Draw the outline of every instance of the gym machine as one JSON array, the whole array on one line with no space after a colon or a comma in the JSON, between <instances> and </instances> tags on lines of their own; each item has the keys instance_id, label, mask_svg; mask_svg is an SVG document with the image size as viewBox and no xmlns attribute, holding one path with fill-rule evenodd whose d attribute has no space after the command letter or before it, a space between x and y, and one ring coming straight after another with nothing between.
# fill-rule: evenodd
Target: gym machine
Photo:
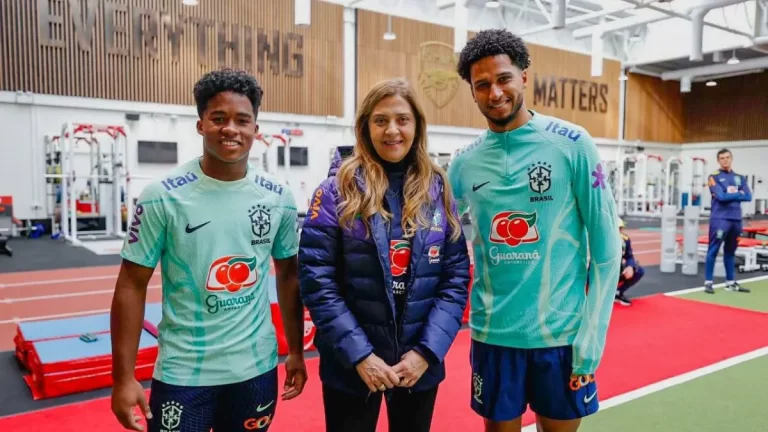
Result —
<instances>
[{"instance_id":1,"label":"gym machine","mask_svg":"<svg viewBox=\"0 0 768 432\"><path fill-rule=\"evenodd\" d=\"M52 225L53 237L63 235L64 239L76 245L80 244L83 239L105 239L124 238L126 233L123 229L124 215L132 214L132 201L124 198L130 197L130 177L124 161L130 160L127 129L124 125L102 125L67 123L63 125L60 136L51 138L47 146L46 163L50 157L51 163L48 168L53 172L45 175L46 181L49 185L49 197L53 197ZM84 175L77 175L75 171L75 148L81 143L86 143L89 151L89 172ZM90 217L99 220L103 218L105 230L91 230L78 234L78 219L86 220ZM81 179L86 179L86 189L77 197L78 186L76 182ZM58 232L56 228L56 201L60 209L58 216L60 220ZM123 212L123 202L125 202L125 212Z\"/></svg>"},{"instance_id":2,"label":"gym machine","mask_svg":"<svg viewBox=\"0 0 768 432\"><path fill-rule=\"evenodd\" d=\"M282 133L278 134L266 134L260 133L254 138L266 145L266 149L259 155L252 155L250 159L257 159L264 171L270 173L276 173L278 165L277 147L272 145L276 140L284 146L285 181L287 185L290 185L289 181L290 161L290 152L289 147L291 140L290 136Z\"/></svg>"},{"instance_id":3,"label":"gym machine","mask_svg":"<svg viewBox=\"0 0 768 432\"><path fill-rule=\"evenodd\" d=\"M619 192L616 198L618 202L618 212L620 216L626 216L628 213L628 209L632 203L631 201L635 187L635 183L636 179L635 175L636 157L633 155L625 155L619 158L618 177L618 182L617 191Z\"/></svg>"},{"instance_id":4,"label":"gym machine","mask_svg":"<svg viewBox=\"0 0 768 432\"><path fill-rule=\"evenodd\" d=\"M653 161L663 167L663 160L661 156L653 154L642 154L626 155L621 158L621 166L619 172L619 193L620 211L621 215L660 217L663 200L662 194L664 186L656 175L649 175L649 162Z\"/></svg>"},{"instance_id":5,"label":"gym machine","mask_svg":"<svg viewBox=\"0 0 768 432\"><path fill-rule=\"evenodd\" d=\"M681 158L672 156L667 162L665 171L664 194L663 204L665 208L670 207L675 208L675 215L682 206L680 204L680 193L679 189L682 164L683 162Z\"/></svg>"},{"instance_id":6,"label":"gym machine","mask_svg":"<svg viewBox=\"0 0 768 432\"><path fill-rule=\"evenodd\" d=\"M604 160L601 162L605 173L607 173L606 178L611 191L615 199L618 199L620 193L618 179L618 173L617 162L612 160Z\"/></svg>"},{"instance_id":7,"label":"gym machine","mask_svg":"<svg viewBox=\"0 0 768 432\"><path fill-rule=\"evenodd\" d=\"M677 209L673 206L664 206L662 210L661 231L661 251L660 272L665 273L675 273L677 264L681 264L682 275L698 275L698 264L701 256L698 243L700 226L699 222L700 212L700 206L688 206L684 209L682 242L678 242L677 231Z\"/></svg>"},{"instance_id":8,"label":"gym machine","mask_svg":"<svg viewBox=\"0 0 768 432\"><path fill-rule=\"evenodd\" d=\"M450 164L452 158L450 153L441 153L429 152L430 159L437 165L447 171Z\"/></svg>"},{"instance_id":9,"label":"gym machine","mask_svg":"<svg viewBox=\"0 0 768 432\"><path fill-rule=\"evenodd\" d=\"M676 206L679 214L687 205L695 205L701 208L701 214L706 216L709 213L703 208L702 197L707 193L707 188L706 179L708 175L706 171L706 162L703 158L697 157L684 158L678 157L672 157L667 161L666 176L664 194L664 206Z\"/></svg>"},{"instance_id":10,"label":"gym machine","mask_svg":"<svg viewBox=\"0 0 768 432\"><path fill-rule=\"evenodd\" d=\"M8 245L13 233L13 200L12 196L0 196L0 254L11 256L13 256L13 251Z\"/></svg>"},{"instance_id":11,"label":"gym machine","mask_svg":"<svg viewBox=\"0 0 768 432\"><path fill-rule=\"evenodd\" d=\"M709 173L707 173L707 164L706 160L700 157L690 157L691 165L690 188L682 193L682 206L685 207L688 205L695 205L702 208L701 215L705 216L709 216L709 210L705 210L703 206L702 198L708 191L708 186L707 181Z\"/></svg>"}]
</instances>

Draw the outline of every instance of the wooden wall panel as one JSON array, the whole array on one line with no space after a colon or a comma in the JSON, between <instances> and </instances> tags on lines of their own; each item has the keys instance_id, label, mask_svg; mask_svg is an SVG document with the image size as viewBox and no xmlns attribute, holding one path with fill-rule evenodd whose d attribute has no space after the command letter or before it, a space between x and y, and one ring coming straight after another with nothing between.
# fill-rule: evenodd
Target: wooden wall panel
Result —
<instances>
[{"instance_id":1,"label":"wooden wall panel","mask_svg":"<svg viewBox=\"0 0 768 432\"><path fill-rule=\"evenodd\" d=\"M617 139L619 124L619 90L620 62L613 60L604 60L602 77L591 77L591 57L583 54L537 45L528 44L531 58L531 65L528 70L528 83L525 94L528 108L572 122L583 127L594 137Z\"/></svg>"},{"instance_id":2,"label":"wooden wall panel","mask_svg":"<svg viewBox=\"0 0 768 432\"><path fill-rule=\"evenodd\" d=\"M382 35L386 31L387 19L385 15L360 10L358 14L358 67L357 100L359 105L369 89L379 81L394 77L405 77L413 84L418 93L430 124L483 128L487 127L484 117L480 114L472 97L469 84L463 81L455 71L456 57L452 57L453 29L428 23L393 17L392 27L398 38L393 41L384 41ZM595 137L617 138L618 134L618 79L621 67L617 61L605 60L603 77L590 78L590 57L580 54L529 44L532 65L528 72L526 99L528 108L582 125ZM424 54L419 51L425 46L440 55L431 57L441 59L438 75L447 83L447 90L432 93L429 89L425 90L420 69ZM473 38L475 33L469 32L468 37Z\"/></svg>"},{"instance_id":3,"label":"wooden wall panel","mask_svg":"<svg viewBox=\"0 0 768 432\"><path fill-rule=\"evenodd\" d=\"M628 82L625 137L629 140L680 143L693 143L723 141L755 140L768 138L768 122L766 118L768 109L768 79L768 72L718 80L718 86L708 87L702 82L693 83L690 93L680 93L680 81L667 81L642 75L631 74Z\"/></svg>"},{"instance_id":4,"label":"wooden wall panel","mask_svg":"<svg viewBox=\"0 0 768 432\"><path fill-rule=\"evenodd\" d=\"M368 90L381 81L396 77L403 77L409 80L417 92L429 124L471 127L485 127L484 117L479 113L473 100L468 86L455 71L455 57L453 53L453 28L407 19L392 17L392 30L398 37L392 41L383 40L383 35L387 28L387 19L386 15L358 9L357 20L358 43L357 48L357 101L358 105L362 102ZM425 85L431 82L430 78L443 78L444 89L425 90ZM419 54L425 42L424 53L432 56L433 62L422 66L421 60L427 58ZM431 68L433 72L429 75L421 73Z\"/></svg>"},{"instance_id":5,"label":"wooden wall panel","mask_svg":"<svg viewBox=\"0 0 768 432\"><path fill-rule=\"evenodd\" d=\"M768 72L717 80L717 87L708 87L703 83L694 83L690 93L682 94L685 117L685 134L684 139L686 143L723 141L758 140L768 139Z\"/></svg>"},{"instance_id":6,"label":"wooden wall panel","mask_svg":"<svg viewBox=\"0 0 768 432\"><path fill-rule=\"evenodd\" d=\"M683 104L680 91L680 83L676 81L662 81L661 79L644 75L630 74L627 86L625 120L625 140L640 140L652 142L677 143L684 143L685 126Z\"/></svg>"},{"instance_id":7,"label":"wooden wall panel","mask_svg":"<svg viewBox=\"0 0 768 432\"><path fill-rule=\"evenodd\" d=\"M257 76L265 91L263 111L314 115L343 115L343 27L343 7L319 0L312 0L312 26L304 28L293 25L293 2L282 0L201 0L196 7L183 6L181 0L13 0L0 3L0 90L21 91L58 95L189 105L193 104L192 89L199 77L208 71L226 66L249 70Z\"/></svg>"}]
</instances>

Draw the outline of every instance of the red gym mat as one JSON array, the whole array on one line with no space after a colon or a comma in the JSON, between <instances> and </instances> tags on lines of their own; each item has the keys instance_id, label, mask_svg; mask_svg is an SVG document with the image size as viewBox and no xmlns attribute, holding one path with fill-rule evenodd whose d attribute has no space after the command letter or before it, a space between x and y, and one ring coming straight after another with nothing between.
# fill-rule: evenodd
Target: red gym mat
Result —
<instances>
[{"instance_id":1,"label":"red gym mat","mask_svg":"<svg viewBox=\"0 0 768 432\"><path fill-rule=\"evenodd\" d=\"M605 399L745 353L768 346L768 332L754 332L754 328L768 328L768 314L748 311L663 296L656 296L637 300L631 308L615 307L605 359L597 375L600 398ZM446 360L449 369L448 378L441 387L434 418L434 430L481 430L481 420L469 409L470 385L470 370L468 362L469 336L466 330L459 335ZM122 430L112 416L108 398L92 401L0 419L0 430L23 430L31 425L41 431L72 432L84 430L99 430L105 432ZM303 395L296 400L279 404L275 421L271 430L278 432L324 431L320 386L317 376L317 359L309 359L308 364L310 380ZM382 414L378 430L386 432L386 419ZM524 423L530 424L534 418L527 412Z\"/></svg>"}]
</instances>

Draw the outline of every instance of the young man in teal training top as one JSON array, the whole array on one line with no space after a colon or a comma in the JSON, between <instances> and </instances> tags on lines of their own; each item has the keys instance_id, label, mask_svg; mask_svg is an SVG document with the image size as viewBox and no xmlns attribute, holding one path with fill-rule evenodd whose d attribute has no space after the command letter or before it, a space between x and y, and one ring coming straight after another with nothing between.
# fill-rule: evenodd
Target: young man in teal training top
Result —
<instances>
[{"instance_id":1,"label":"young man in teal training top","mask_svg":"<svg viewBox=\"0 0 768 432\"><path fill-rule=\"evenodd\" d=\"M282 393L283 401L300 395L307 378L303 354L303 312L298 287L298 244L296 203L290 189L272 176L257 170L247 159L258 129L256 120L263 93L256 79L242 71L224 70L208 73L193 89L199 116L197 129L203 140L203 156L185 163L143 189L131 219L121 255L123 260L116 286L112 307L113 378L112 411L125 429L143 430L134 411L137 405L146 417L150 432L177 430L191 432L268 430L274 416L278 393L276 336L270 313L269 288L270 262L274 258L278 298L290 352L285 364L287 374ZM159 352L154 371L149 404L145 401L143 387L133 378L142 327L147 285L159 261L162 269L162 319L159 326Z\"/></svg>"},{"instance_id":2,"label":"young man in teal training top","mask_svg":"<svg viewBox=\"0 0 768 432\"><path fill-rule=\"evenodd\" d=\"M542 432L570 432L578 430L581 418L598 411L597 388L594 375L602 356L620 270L621 248L615 205L595 143L582 127L526 109L524 96L530 57L523 40L504 30L488 30L479 32L461 52L457 71L468 83L478 107L487 120L489 129L457 154L449 168L450 180L462 213L469 208L474 234L475 270L470 313L472 380L471 407L485 419L485 431L520 431L522 415L530 404Z\"/></svg>"}]
</instances>

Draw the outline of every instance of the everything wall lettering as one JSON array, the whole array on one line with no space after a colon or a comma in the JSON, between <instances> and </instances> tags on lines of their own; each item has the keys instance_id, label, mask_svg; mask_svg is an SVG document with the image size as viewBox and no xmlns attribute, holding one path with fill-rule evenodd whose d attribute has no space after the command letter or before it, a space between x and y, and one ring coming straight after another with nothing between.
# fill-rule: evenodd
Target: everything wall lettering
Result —
<instances>
[{"instance_id":1,"label":"everything wall lettering","mask_svg":"<svg viewBox=\"0 0 768 432\"><path fill-rule=\"evenodd\" d=\"M163 11L139 6L133 1L118 3L106 0L66 0L69 13L65 15L60 3L47 0L37 0L37 30L39 45L67 49L66 34L76 37L78 50L89 52L93 49L95 36L104 38L107 55L158 58L161 44L169 44L172 62L179 62L181 51L192 49L182 45L184 34L193 33L198 63L202 65L222 67L228 65L262 73L269 69L272 74L299 77L304 76L303 38L301 34L253 27L248 25L205 19L181 14L174 16ZM96 16L100 8L103 15L103 33L97 35ZM71 26L73 32L63 31L66 26ZM233 61L226 61L229 52Z\"/></svg>"}]
</instances>

